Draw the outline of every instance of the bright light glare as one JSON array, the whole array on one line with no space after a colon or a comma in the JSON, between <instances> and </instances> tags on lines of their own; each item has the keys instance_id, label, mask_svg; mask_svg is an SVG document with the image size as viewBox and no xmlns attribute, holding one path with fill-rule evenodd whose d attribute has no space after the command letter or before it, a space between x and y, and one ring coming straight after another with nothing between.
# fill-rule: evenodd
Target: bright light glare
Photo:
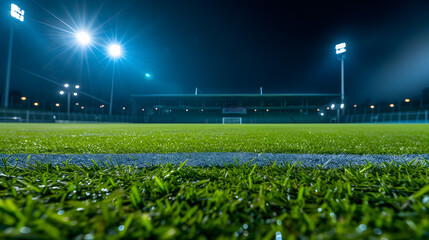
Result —
<instances>
[{"instance_id":1,"label":"bright light glare","mask_svg":"<svg viewBox=\"0 0 429 240\"><path fill-rule=\"evenodd\" d=\"M21 100L25 101L27 98L26 97L22 97Z\"/></svg>"},{"instance_id":2,"label":"bright light glare","mask_svg":"<svg viewBox=\"0 0 429 240\"><path fill-rule=\"evenodd\" d=\"M72 94L75 96L79 95L75 92L75 93Z\"/></svg>"},{"instance_id":3,"label":"bright light glare","mask_svg":"<svg viewBox=\"0 0 429 240\"><path fill-rule=\"evenodd\" d=\"M14 4L11 4L11 16L21 21L22 23L24 20L24 14L25 12L21 8Z\"/></svg>"},{"instance_id":4,"label":"bright light glare","mask_svg":"<svg viewBox=\"0 0 429 240\"><path fill-rule=\"evenodd\" d=\"M336 51L336 55L337 54L345 53L346 51L346 43L339 43L341 44L337 44L335 47Z\"/></svg>"},{"instance_id":5,"label":"bright light glare","mask_svg":"<svg viewBox=\"0 0 429 240\"><path fill-rule=\"evenodd\" d=\"M68 88L69 86L70 85L66 83L65 85L64 83L64 87Z\"/></svg>"},{"instance_id":6,"label":"bright light glare","mask_svg":"<svg viewBox=\"0 0 429 240\"><path fill-rule=\"evenodd\" d=\"M370 108L373 109L376 107L373 105L371 105Z\"/></svg>"},{"instance_id":7,"label":"bright light glare","mask_svg":"<svg viewBox=\"0 0 429 240\"><path fill-rule=\"evenodd\" d=\"M320 113L321 116L325 116L324 115L323 111L322 113Z\"/></svg>"},{"instance_id":8,"label":"bright light glare","mask_svg":"<svg viewBox=\"0 0 429 240\"><path fill-rule=\"evenodd\" d=\"M146 78L151 78L151 74L147 73L145 75Z\"/></svg>"},{"instance_id":9,"label":"bright light glare","mask_svg":"<svg viewBox=\"0 0 429 240\"><path fill-rule=\"evenodd\" d=\"M411 101L411 100L407 98L406 100L405 98L405 102L407 102L407 103Z\"/></svg>"},{"instance_id":10,"label":"bright light glare","mask_svg":"<svg viewBox=\"0 0 429 240\"><path fill-rule=\"evenodd\" d=\"M392 108L396 105L393 104L388 105Z\"/></svg>"},{"instance_id":11,"label":"bright light glare","mask_svg":"<svg viewBox=\"0 0 429 240\"><path fill-rule=\"evenodd\" d=\"M344 104L341 104L340 107L342 110L344 108Z\"/></svg>"},{"instance_id":12,"label":"bright light glare","mask_svg":"<svg viewBox=\"0 0 429 240\"><path fill-rule=\"evenodd\" d=\"M331 109L334 109L335 108L335 104L331 104Z\"/></svg>"},{"instance_id":13,"label":"bright light glare","mask_svg":"<svg viewBox=\"0 0 429 240\"><path fill-rule=\"evenodd\" d=\"M79 42L83 45L88 45L90 43L91 39L91 38L87 32L80 32L76 34L76 37Z\"/></svg>"},{"instance_id":14,"label":"bright light glare","mask_svg":"<svg viewBox=\"0 0 429 240\"><path fill-rule=\"evenodd\" d=\"M76 85L75 88L78 89L81 87L78 85Z\"/></svg>"},{"instance_id":15,"label":"bright light glare","mask_svg":"<svg viewBox=\"0 0 429 240\"><path fill-rule=\"evenodd\" d=\"M56 103L55 106L58 107L61 105L58 103Z\"/></svg>"},{"instance_id":16,"label":"bright light glare","mask_svg":"<svg viewBox=\"0 0 429 240\"><path fill-rule=\"evenodd\" d=\"M109 53L111 57L115 58L120 57L122 53L121 50L121 46L117 44L113 44L109 46Z\"/></svg>"},{"instance_id":17,"label":"bright light glare","mask_svg":"<svg viewBox=\"0 0 429 240\"><path fill-rule=\"evenodd\" d=\"M64 91L62 91L58 92L62 95L64 94Z\"/></svg>"}]
</instances>

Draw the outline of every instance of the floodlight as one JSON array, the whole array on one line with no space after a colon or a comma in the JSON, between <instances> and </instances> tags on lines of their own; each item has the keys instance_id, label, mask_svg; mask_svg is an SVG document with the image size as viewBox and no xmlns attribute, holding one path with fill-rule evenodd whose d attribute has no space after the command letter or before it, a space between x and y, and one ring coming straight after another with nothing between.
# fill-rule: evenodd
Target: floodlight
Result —
<instances>
[{"instance_id":1,"label":"floodlight","mask_svg":"<svg viewBox=\"0 0 429 240\"><path fill-rule=\"evenodd\" d=\"M376 107L373 105L371 105L370 108L373 109Z\"/></svg>"},{"instance_id":2,"label":"floodlight","mask_svg":"<svg viewBox=\"0 0 429 240\"><path fill-rule=\"evenodd\" d=\"M335 108L335 104L331 104L331 109L334 109Z\"/></svg>"},{"instance_id":3,"label":"floodlight","mask_svg":"<svg viewBox=\"0 0 429 240\"><path fill-rule=\"evenodd\" d=\"M406 100L405 98L405 102L407 102L407 103L411 101L411 100L407 98Z\"/></svg>"},{"instance_id":4,"label":"floodlight","mask_svg":"<svg viewBox=\"0 0 429 240\"><path fill-rule=\"evenodd\" d=\"M22 97L21 100L25 101L27 98L26 97Z\"/></svg>"},{"instance_id":5,"label":"floodlight","mask_svg":"<svg viewBox=\"0 0 429 240\"><path fill-rule=\"evenodd\" d=\"M344 108L344 104L342 103L340 106L341 110L342 109Z\"/></svg>"},{"instance_id":6,"label":"floodlight","mask_svg":"<svg viewBox=\"0 0 429 240\"><path fill-rule=\"evenodd\" d=\"M64 91L62 91L58 92L62 95L64 94Z\"/></svg>"},{"instance_id":7,"label":"floodlight","mask_svg":"<svg viewBox=\"0 0 429 240\"><path fill-rule=\"evenodd\" d=\"M325 116L324 115L323 111L322 113L320 113L321 116Z\"/></svg>"},{"instance_id":8,"label":"floodlight","mask_svg":"<svg viewBox=\"0 0 429 240\"><path fill-rule=\"evenodd\" d=\"M64 83L64 87L68 88L69 86L70 85L66 83L65 85Z\"/></svg>"},{"instance_id":9,"label":"floodlight","mask_svg":"<svg viewBox=\"0 0 429 240\"><path fill-rule=\"evenodd\" d=\"M79 43L81 43L83 45L88 45L90 43L91 39L91 38L87 32L80 32L76 34L76 37Z\"/></svg>"},{"instance_id":10,"label":"floodlight","mask_svg":"<svg viewBox=\"0 0 429 240\"><path fill-rule=\"evenodd\" d=\"M392 108L396 105L393 104L388 105Z\"/></svg>"},{"instance_id":11,"label":"floodlight","mask_svg":"<svg viewBox=\"0 0 429 240\"><path fill-rule=\"evenodd\" d=\"M24 20L24 13L25 13L23 9L22 9L18 6L15 4L11 4L11 16L21 21L22 23Z\"/></svg>"},{"instance_id":12,"label":"floodlight","mask_svg":"<svg viewBox=\"0 0 429 240\"><path fill-rule=\"evenodd\" d=\"M342 43L338 44L335 46L336 52L336 54L341 54L346 52L346 43Z\"/></svg>"},{"instance_id":13,"label":"floodlight","mask_svg":"<svg viewBox=\"0 0 429 240\"><path fill-rule=\"evenodd\" d=\"M77 96L77 93L75 92L72 94L75 96Z\"/></svg>"},{"instance_id":14,"label":"floodlight","mask_svg":"<svg viewBox=\"0 0 429 240\"><path fill-rule=\"evenodd\" d=\"M81 106L81 109L84 109L84 106Z\"/></svg>"},{"instance_id":15,"label":"floodlight","mask_svg":"<svg viewBox=\"0 0 429 240\"><path fill-rule=\"evenodd\" d=\"M120 57L122 53L121 50L121 46L117 44L111 44L109 47L109 55L114 58Z\"/></svg>"},{"instance_id":16,"label":"floodlight","mask_svg":"<svg viewBox=\"0 0 429 240\"><path fill-rule=\"evenodd\" d=\"M40 103L36 102L35 101L34 106L38 106L39 104Z\"/></svg>"},{"instance_id":17,"label":"floodlight","mask_svg":"<svg viewBox=\"0 0 429 240\"><path fill-rule=\"evenodd\" d=\"M58 103L56 103L55 106L58 107L61 105Z\"/></svg>"},{"instance_id":18,"label":"floodlight","mask_svg":"<svg viewBox=\"0 0 429 240\"><path fill-rule=\"evenodd\" d=\"M145 75L146 78L151 78L151 74L147 73Z\"/></svg>"},{"instance_id":19,"label":"floodlight","mask_svg":"<svg viewBox=\"0 0 429 240\"><path fill-rule=\"evenodd\" d=\"M81 87L78 85L76 85L75 88L78 89Z\"/></svg>"}]
</instances>

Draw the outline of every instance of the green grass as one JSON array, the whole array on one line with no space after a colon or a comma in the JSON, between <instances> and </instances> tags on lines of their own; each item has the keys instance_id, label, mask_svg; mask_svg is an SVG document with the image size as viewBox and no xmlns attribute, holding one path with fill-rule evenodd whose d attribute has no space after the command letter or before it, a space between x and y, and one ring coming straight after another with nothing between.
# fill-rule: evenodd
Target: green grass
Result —
<instances>
[{"instance_id":1,"label":"green grass","mask_svg":"<svg viewBox=\"0 0 429 240\"><path fill-rule=\"evenodd\" d=\"M71 165L56 167L40 163L28 168L2 167L0 175L0 239L155 239L229 239L238 237L244 239L275 239L276 232L280 232L284 239L429 239L429 174L427 166L420 162L416 161L408 164L386 164L382 166L369 165L337 169L303 168L295 166L275 166L257 167L251 164L239 166L231 165L220 168L197 168L167 165L141 169L125 166L90 167Z\"/></svg>"},{"instance_id":2,"label":"green grass","mask_svg":"<svg viewBox=\"0 0 429 240\"><path fill-rule=\"evenodd\" d=\"M183 152L261 152L282 153L373 154L392 154L392 155L429 153L429 124L408 124L372 125L368 124L354 125L312 124L231 125L202 125L156 124L152 125L142 124L0 124L0 153L100 153L138 153L153 152L160 153Z\"/></svg>"},{"instance_id":3,"label":"green grass","mask_svg":"<svg viewBox=\"0 0 429 240\"><path fill-rule=\"evenodd\" d=\"M405 164L395 164L352 166L335 169L309 168L294 166L271 166L259 167L251 165L200 168L166 165L140 169L129 166L79 166L66 163L62 166L38 163L25 168L16 167L14 160L9 159L9 164L0 168L0 239L229 239L274 239L278 231L284 239L429 239L429 161L418 160ZM243 152L380 154L416 154L429 153L429 125L320 125L312 124L290 125L174 125L113 124L0 124L0 153L102 153Z\"/></svg>"}]
</instances>

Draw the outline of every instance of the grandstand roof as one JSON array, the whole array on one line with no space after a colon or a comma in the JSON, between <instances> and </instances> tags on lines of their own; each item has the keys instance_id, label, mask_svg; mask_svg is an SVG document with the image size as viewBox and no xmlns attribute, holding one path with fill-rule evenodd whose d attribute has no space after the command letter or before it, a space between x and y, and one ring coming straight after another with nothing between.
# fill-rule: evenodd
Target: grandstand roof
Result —
<instances>
[{"instance_id":1,"label":"grandstand roof","mask_svg":"<svg viewBox=\"0 0 429 240\"><path fill-rule=\"evenodd\" d=\"M192 94L134 94L130 96L132 97L137 97L135 98L142 97L334 97L341 96L341 94L337 93L272 93L268 94L196 94L198 95Z\"/></svg>"}]
</instances>

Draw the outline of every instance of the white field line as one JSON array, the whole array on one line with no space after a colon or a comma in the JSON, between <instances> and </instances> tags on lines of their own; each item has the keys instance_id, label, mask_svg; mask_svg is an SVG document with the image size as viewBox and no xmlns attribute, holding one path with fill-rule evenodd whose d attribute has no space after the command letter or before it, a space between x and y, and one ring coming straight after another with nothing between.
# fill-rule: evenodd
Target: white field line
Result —
<instances>
[{"instance_id":1,"label":"white field line","mask_svg":"<svg viewBox=\"0 0 429 240\"><path fill-rule=\"evenodd\" d=\"M299 161L298 166L333 168L352 165L362 165L370 162L374 164L382 164L383 162L389 164L393 162L402 163L413 161L429 164L429 154L398 155L368 155L328 154L296 154L250 153L240 152L236 153L224 152L208 152L204 153L179 153L159 154L153 153L131 154L30 154L0 154L0 160L6 160L8 165L27 166L27 163L34 164L37 162L46 163L50 162L54 165L63 165L66 161L70 164L87 165L93 165L93 160L99 165L128 165L140 167L154 166L158 164L179 164L187 160L186 166L223 166L226 164L247 164L251 165L256 163L258 166L271 165L275 163L278 165L289 164L294 164ZM0 161L0 166L3 166L3 161Z\"/></svg>"}]
</instances>

